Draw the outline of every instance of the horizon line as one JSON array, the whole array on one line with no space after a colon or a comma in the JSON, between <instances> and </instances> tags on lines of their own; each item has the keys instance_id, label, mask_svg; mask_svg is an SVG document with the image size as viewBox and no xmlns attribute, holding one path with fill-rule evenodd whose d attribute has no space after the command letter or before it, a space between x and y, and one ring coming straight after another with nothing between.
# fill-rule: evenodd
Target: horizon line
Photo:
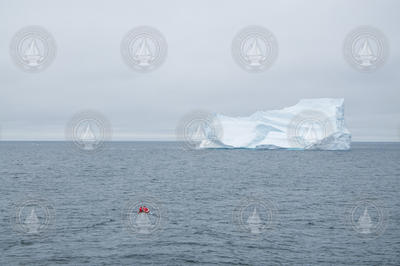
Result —
<instances>
[{"instance_id":1,"label":"horizon line","mask_svg":"<svg viewBox=\"0 0 400 266\"><path fill-rule=\"evenodd\" d=\"M70 140L57 140L43 139L39 140L31 139L0 139L0 142L74 142ZM150 139L138 139L134 140L108 140L103 142L184 142L184 140L170 140ZM351 141L351 143L400 143L400 140L354 140L356 141Z\"/></svg>"}]
</instances>

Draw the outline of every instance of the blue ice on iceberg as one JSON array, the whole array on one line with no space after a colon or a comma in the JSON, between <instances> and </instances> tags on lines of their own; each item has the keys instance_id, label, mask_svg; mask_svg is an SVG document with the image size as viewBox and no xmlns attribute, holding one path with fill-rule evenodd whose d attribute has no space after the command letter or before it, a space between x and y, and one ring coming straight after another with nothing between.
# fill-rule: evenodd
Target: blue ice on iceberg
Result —
<instances>
[{"instance_id":1,"label":"blue ice on iceberg","mask_svg":"<svg viewBox=\"0 0 400 266\"><path fill-rule=\"evenodd\" d=\"M346 150L350 149L351 143L351 134L345 126L344 119L344 99L322 98L318 99L302 99L296 105L279 110L263 111L259 111L248 117L231 117L220 114L214 115L213 122L210 126L218 130L218 138L206 138L199 142L198 148L238 148L261 149L288 149L311 150Z\"/></svg>"}]
</instances>

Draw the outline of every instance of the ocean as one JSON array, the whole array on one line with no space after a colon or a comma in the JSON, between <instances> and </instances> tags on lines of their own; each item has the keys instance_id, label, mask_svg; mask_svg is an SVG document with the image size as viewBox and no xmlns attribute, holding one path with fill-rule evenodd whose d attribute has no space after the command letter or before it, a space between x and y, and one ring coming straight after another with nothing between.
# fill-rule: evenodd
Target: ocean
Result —
<instances>
[{"instance_id":1,"label":"ocean","mask_svg":"<svg viewBox=\"0 0 400 266\"><path fill-rule=\"evenodd\" d=\"M0 265L194 265L400 265L400 143L354 143L350 151L224 150L185 150L179 142L109 142L100 153L88 153L79 151L66 142L4 142L0 143ZM150 209L149 213L138 211L143 205Z\"/></svg>"}]
</instances>

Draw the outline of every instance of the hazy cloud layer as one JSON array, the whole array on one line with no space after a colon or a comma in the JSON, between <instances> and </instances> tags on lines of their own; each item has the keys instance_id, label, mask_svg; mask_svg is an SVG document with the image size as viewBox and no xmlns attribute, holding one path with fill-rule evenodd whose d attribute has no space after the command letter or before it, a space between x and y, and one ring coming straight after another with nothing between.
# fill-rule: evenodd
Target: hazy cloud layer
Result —
<instances>
[{"instance_id":1,"label":"hazy cloud layer","mask_svg":"<svg viewBox=\"0 0 400 266\"><path fill-rule=\"evenodd\" d=\"M277 109L295 104L300 98L339 97L345 99L347 124L355 140L399 140L400 114L399 96L400 38L398 33L400 2L396 0L370 1L365 0L297 1L210 1L101 1L97 0L77 1L45 1L41 0L9 1L1 0L0 5L0 82L1 86L0 109L0 123L3 139L63 139L65 124L73 114L83 109L95 109L106 115L113 125L115 139L174 139L175 126L183 115L192 110L200 109L232 115L248 115L258 110ZM279 45L279 55L274 65L264 73L249 73L240 68L231 57L231 41L238 31L248 25L262 25L275 34ZM9 54L10 41L18 30L28 25L41 25L51 32L57 43L57 57L45 71L35 74L23 72L15 66ZM162 32L168 43L168 56L164 64L155 71L143 74L135 72L124 63L120 54L120 41L131 28L148 24ZM342 53L343 42L348 32L360 25L371 25L381 30L387 37L391 49L387 64L372 73L362 73L355 70L344 60Z\"/></svg>"}]
</instances>

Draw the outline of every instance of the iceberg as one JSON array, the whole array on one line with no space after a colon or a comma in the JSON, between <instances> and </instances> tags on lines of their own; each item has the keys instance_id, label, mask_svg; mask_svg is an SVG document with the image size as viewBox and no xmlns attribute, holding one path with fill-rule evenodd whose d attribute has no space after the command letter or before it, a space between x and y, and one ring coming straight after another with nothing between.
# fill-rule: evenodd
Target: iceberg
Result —
<instances>
[{"instance_id":1,"label":"iceberg","mask_svg":"<svg viewBox=\"0 0 400 266\"><path fill-rule=\"evenodd\" d=\"M207 136L199 142L197 148L201 149L216 148L237 148L260 149L280 149L303 150L349 150L351 145L351 135L345 125L344 118L344 99L321 98L319 99L302 99L296 105L279 110L263 111L259 111L247 117L231 117L220 114L213 115L212 123L208 125L211 129L205 130L209 132L218 132Z\"/></svg>"}]
</instances>

